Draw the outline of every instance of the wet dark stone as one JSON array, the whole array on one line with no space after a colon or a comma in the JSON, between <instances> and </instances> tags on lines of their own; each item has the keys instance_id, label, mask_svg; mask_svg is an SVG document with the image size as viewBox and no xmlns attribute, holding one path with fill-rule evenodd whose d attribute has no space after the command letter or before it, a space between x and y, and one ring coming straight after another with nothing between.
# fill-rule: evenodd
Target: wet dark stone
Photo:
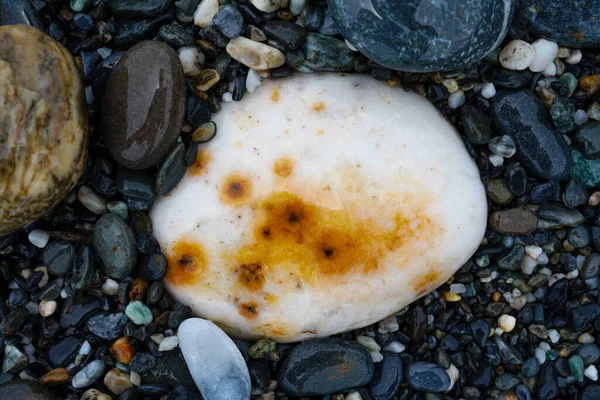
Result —
<instances>
[{"instance_id":1,"label":"wet dark stone","mask_svg":"<svg viewBox=\"0 0 600 400\"><path fill-rule=\"evenodd\" d=\"M123 49L127 49L140 42L146 39L151 39L156 34L160 27L174 20L174 16L172 12L171 13L163 14L153 19L146 20L126 19L118 20L117 27L117 31L113 38L113 43Z\"/></svg>"},{"instance_id":2,"label":"wet dark stone","mask_svg":"<svg viewBox=\"0 0 600 400\"><path fill-rule=\"evenodd\" d=\"M87 320L86 325L88 330L93 334L106 341L112 341L117 339L121 334L128 321L127 317L124 313L120 313L98 312Z\"/></svg>"},{"instance_id":3,"label":"wet dark stone","mask_svg":"<svg viewBox=\"0 0 600 400\"><path fill-rule=\"evenodd\" d=\"M524 169L518 164L513 164L507 168L508 178L508 185L511 192L517 196L521 196L526 192L527 188L527 175Z\"/></svg>"},{"instance_id":4,"label":"wet dark stone","mask_svg":"<svg viewBox=\"0 0 600 400\"><path fill-rule=\"evenodd\" d=\"M461 344L457 339L457 338L452 335L445 335L440 342L440 344L441 348L447 351L456 351L460 349L461 348Z\"/></svg>"},{"instance_id":5,"label":"wet dark stone","mask_svg":"<svg viewBox=\"0 0 600 400\"><path fill-rule=\"evenodd\" d=\"M408 315L407 321L408 327L408 332L410 336L413 341L418 341L422 339L424 335L427 328L427 316L421 306L415 306L409 310Z\"/></svg>"},{"instance_id":6,"label":"wet dark stone","mask_svg":"<svg viewBox=\"0 0 600 400\"><path fill-rule=\"evenodd\" d=\"M173 388L167 400L202 400L201 396L196 389L189 388L182 385L178 385Z\"/></svg>"},{"instance_id":7,"label":"wet dark stone","mask_svg":"<svg viewBox=\"0 0 600 400\"><path fill-rule=\"evenodd\" d=\"M516 157L528 171L541 178L556 181L562 181L567 175L571 161L564 138L556 131L542 102L531 91L524 90L520 91L499 91L492 102L491 117L494 124L501 133L510 136L514 141L517 147Z\"/></svg>"},{"instance_id":8,"label":"wet dark stone","mask_svg":"<svg viewBox=\"0 0 600 400\"><path fill-rule=\"evenodd\" d=\"M515 89L521 89L527 87L532 79L533 75L530 71L514 71L503 69L491 69L486 72L485 76L487 80L498 88Z\"/></svg>"},{"instance_id":9,"label":"wet dark stone","mask_svg":"<svg viewBox=\"0 0 600 400\"><path fill-rule=\"evenodd\" d=\"M268 386L270 379L270 375L271 375L268 361L264 359L260 359L256 360L252 360L248 363L248 367L250 375L251 381L251 395L259 395L263 394L266 390Z\"/></svg>"},{"instance_id":10,"label":"wet dark stone","mask_svg":"<svg viewBox=\"0 0 600 400\"><path fill-rule=\"evenodd\" d=\"M535 357L533 357L528 359L524 362L522 367L521 372L524 378L531 378L535 376L539 373L540 369L540 365L538 361Z\"/></svg>"},{"instance_id":11,"label":"wet dark stone","mask_svg":"<svg viewBox=\"0 0 600 400\"><path fill-rule=\"evenodd\" d=\"M589 121L577 129L575 137L579 143L583 146L584 152L587 158L593 159L600 158L600 122L596 121Z\"/></svg>"},{"instance_id":12,"label":"wet dark stone","mask_svg":"<svg viewBox=\"0 0 600 400\"><path fill-rule=\"evenodd\" d=\"M86 50L81 52L82 70L84 79L89 79L94 69L101 60L100 56L96 50Z\"/></svg>"},{"instance_id":13,"label":"wet dark stone","mask_svg":"<svg viewBox=\"0 0 600 400\"><path fill-rule=\"evenodd\" d=\"M244 30L244 21L243 16L239 10L233 5L229 4L219 10L213 19L213 24L222 34L231 39L241 35Z\"/></svg>"},{"instance_id":14,"label":"wet dark stone","mask_svg":"<svg viewBox=\"0 0 600 400\"><path fill-rule=\"evenodd\" d=\"M159 30L158 35L160 39L169 44L177 48L185 46L189 46L193 44L194 38L192 33L180 25L178 24L171 24L167 25L163 25Z\"/></svg>"},{"instance_id":15,"label":"wet dark stone","mask_svg":"<svg viewBox=\"0 0 600 400\"><path fill-rule=\"evenodd\" d=\"M185 113L185 118L188 123L194 127L198 127L204 123L210 121L211 117L210 107L208 101L196 96L191 96L187 98Z\"/></svg>"},{"instance_id":16,"label":"wet dark stone","mask_svg":"<svg viewBox=\"0 0 600 400\"><path fill-rule=\"evenodd\" d=\"M144 232L137 236L136 245L137 249L141 252L145 254L155 254L161 252L160 246L158 242L154 236L149 232Z\"/></svg>"},{"instance_id":17,"label":"wet dark stone","mask_svg":"<svg viewBox=\"0 0 600 400\"><path fill-rule=\"evenodd\" d=\"M109 213L101 217L95 225L92 238L92 247L101 261L101 267L105 274L111 278L116 279L121 279L129 275L132 271L137 261L137 253L135 236L127 224L120 217Z\"/></svg>"},{"instance_id":18,"label":"wet dark stone","mask_svg":"<svg viewBox=\"0 0 600 400\"><path fill-rule=\"evenodd\" d=\"M304 27L307 31L311 31L315 32L320 30L323 25L324 21L324 13L323 8L312 4L307 4L305 7L305 14Z\"/></svg>"},{"instance_id":19,"label":"wet dark stone","mask_svg":"<svg viewBox=\"0 0 600 400\"><path fill-rule=\"evenodd\" d=\"M60 295L61 290L63 289L64 283L64 278L57 278L46 285L38 294L39 300L57 300Z\"/></svg>"},{"instance_id":20,"label":"wet dark stone","mask_svg":"<svg viewBox=\"0 0 600 400\"><path fill-rule=\"evenodd\" d=\"M20 327L25 323L29 314L26 308L22 307L14 308L10 313L3 317L0 323L0 334L7 335L11 335L15 334Z\"/></svg>"},{"instance_id":21,"label":"wet dark stone","mask_svg":"<svg viewBox=\"0 0 600 400\"><path fill-rule=\"evenodd\" d=\"M183 386L195 388L196 386L189 372L187 365L184 360L180 350L176 349L165 353L157 359L156 365L151 370L144 374L142 374L142 382L145 384L156 384L183 385Z\"/></svg>"},{"instance_id":22,"label":"wet dark stone","mask_svg":"<svg viewBox=\"0 0 600 400\"><path fill-rule=\"evenodd\" d=\"M497 46L508 30L512 9L503 1L483 1L479 0L459 1L445 1L442 6L437 1L404 1L402 8L386 1L369 1L329 0L329 6L335 23L345 37L362 53L379 64L389 68L407 71L421 72L458 69L478 61Z\"/></svg>"},{"instance_id":23,"label":"wet dark stone","mask_svg":"<svg viewBox=\"0 0 600 400\"><path fill-rule=\"evenodd\" d=\"M498 260L498 266L502 269L506 270L515 271L519 268L522 258L523 259L525 252L525 247L522 245L514 245L510 250L505 256Z\"/></svg>"},{"instance_id":24,"label":"wet dark stone","mask_svg":"<svg viewBox=\"0 0 600 400\"><path fill-rule=\"evenodd\" d=\"M109 3L110 8L115 15L126 17L139 18L148 18L157 16L165 13L173 4L173 0L111 0Z\"/></svg>"},{"instance_id":25,"label":"wet dark stone","mask_svg":"<svg viewBox=\"0 0 600 400\"><path fill-rule=\"evenodd\" d=\"M68 336L58 341L48 349L47 354L48 359L54 367L65 367L74 360L82 343L81 338L76 336Z\"/></svg>"},{"instance_id":26,"label":"wet dark stone","mask_svg":"<svg viewBox=\"0 0 600 400\"><path fill-rule=\"evenodd\" d=\"M76 290L84 290L91 286L96 275L96 257L89 246L81 246L76 256L73 271L71 282L71 287Z\"/></svg>"},{"instance_id":27,"label":"wet dark stone","mask_svg":"<svg viewBox=\"0 0 600 400\"><path fill-rule=\"evenodd\" d=\"M556 313L563 313L566 309L566 304L567 300L568 292L569 281L566 279L562 279L553 284L549 289L546 295L546 302L550 310ZM522 322L527 323L526 320Z\"/></svg>"},{"instance_id":28,"label":"wet dark stone","mask_svg":"<svg viewBox=\"0 0 600 400\"><path fill-rule=\"evenodd\" d=\"M472 322L469 324L470 330L474 337L478 345L483 348L487 344L488 337L490 330L490 325L484 320L479 319Z\"/></svg>"},{"instance_id":29,"label":"wet dark stone","mask_svg":"<svg viewBox=\"0 0 600 400\"><path fill-rule=\"evenodd\" d=\"M561 46L572 47L597 48L600 44L600 18L597 13L591 12L597 4L594 0L521 0L515 14L515 19L528 29L529 33L536 37L544 37L556 42Z\"/></svg>"},{"instance_id":30,"label":"wet dark stone","mask_svg":"<svg viewBox=\"0 0 600 400\"><path fill-rule=\"evenodd\" d=\"M574 208L582 206L587 204L589 196L586 190L572 179L567 184L564 191L564 201L567 206Z\"/></svg>"},{"instance_id":31,"label":"wet dark stone","mask_svg":"<svg viewBox=\"0 0 600 400\"><path fill-rule=\"evenodd\" d=\"M180 303L176 303L173 307L173 311L171 313L169 317L168 326L173 329L178 328L183 321L191 316L191 307L187 306Z\"/></svg>"},{"instance_id":32,"label":"wet dark stone","mask_svg":"<svg viewBox=\"0 0 600 400\"><path fill-rule=\"evenodd\" d=\"M559 184L555 182L547 182L540 184L536 185L532 190L530 194L530 200L531 204L541 204L546 202L555 201L559 201L561 194L561 188Z\"/></svg>"},{"instance_id":33,"label":"wet dark stone","mask_svg":"<svg viewBox=\"0 0 600 400\"><path fill-rule=\"evenodd\" d=\"M138 259L137 270L140 276L147 281L156 281L161 279L165 276L167 268L167 261L165 256L161 253L157 253L155 254L142 254Z\"/></svg>"},{"instance_id":34,"label":"wet dark stone","mask_svg":"<svg viewBox=\"0 0 600 400\"><path fill-rule=\"evenodd\" d=\"M369 395L372 400L391 400L398 391L403 378L403 365L402 360L399 354L387 351L382 352L383 358L379 363L375 363L375 365L373 377L367 388Z\"/></svg>"},{"instance_id":35,"label":"wet dark stone","mask_svg":"<svg viewBox=\"0 0 600 400\"><path fill-rule=\"evenodd\" d=\"M53 400L57 399L50 389L40 383L29 380L13 380L0 384L0 399L38 400Z\"/></svg>"},{"instance_id":36,"label":"wet dark stone","mask_svg":"<svg viewBox=\"0 0 600 400\"><path fill-rule=\"evenodd\" d=\"M135 211L145 211L150 210L156 197L156 192L154 187L155 183L154 177L146 171L139 171L127 169L120 169L117 174L116 181L117 187L128 207Z\"/></svg>"},{"instance_id":37,"label":"wet dark stone","mask_svg":"<svg viewBox=\"0 0 600 400\"><path fill-rule=\"evenodd\" d=\"M594 343L584 344L577 349L576 354L580 356L586 366L592 364L594 364L600 360L600 350L599 346Z\"/></svg>"},{"instance_id":38,"label":"wet dark stone","mask_svg":"<svg viewBox=\"0 0 600 400\"><path fill-rule=\"evenodd\" d=\"M156 184L155 184L158 195L164 196L171 192L179 183L185 174L186 170L186 166L184 157L185 155L185 147L183 143L177 143L171 152L167 156L160 166L156 176Z\"/></svg>"},{"instance_id":39,"label":"wet dark stone","mask_svg":"<svg viewBox=\"0 0 600 400\"><path fill-rule=\"evenodd\" d=\"M542 367L539 377L537 395L540 400L551 400L556 398L558 394L557 375L556 369L554 367L550 362L546 362Z\"/></svg>"},{"instance_id":40,"label":"wet dark stone","mask_svg":"<svg viewBox=\"0 0 600 400\"><path fill-rule=\"evenodd\" d=\"M91 297L76 298L70 297L64 303L60 319L60 325L65 328L76 327L92 314L99 310L102 306L102 302L98 299Z\"/></svg>"},{"instance_id":41,"label":"wet dark stone","mask_svg":"<svg viewBox=\"0 0 600 400\"><path fill-rule=\"evenodd\" d=\"M141 374L146 373L152 369L156 364L156 357L148 353L137 352L133 357L129 364L129 369L134 372Z\"/></svg>"},{"instance_id":42,"label":"wet dark stone","mask_svg":"<svg viewBox=\"0 0 600 400\"><path fill-rule=\"evenodd\" d=\"M373 364L371 356L365 348L356 342L346 340L329 338L313 340L302 343L294 348L283 364L279 373L279 385L285 392L294 396L322 395L337 392L348 388L361 386L370 382L373 376ZM336 371L332 376L332 371Z\"/></svg>"},{"instance_id":43,"label":"wet dark stone","mask_svg":"<svg viewBox=\"0 0 600 400\"><path fill-rule=\"evenodd\" d=\"M105 88L106 90L106 85L114 68L117 64L123 54L122 52L114 52L109 56L100 62L94 69L90 77L91 81L92 90L97 103L98 104L102 104ZM95 187L93 188L100 191Z\"/></svg>"},{"instance_id":44,"label":"wet dark stone","mask_svg":"<svg viewBox=\"0 0 600 400\"><path fill-rule=\"evenodd\" d=\"M467 104L461 107L461 120L465 134L470 142L477 145L485 144L489 142L491 134L491 121L484 113L475 106Z\"/></svg>"},{"instance_id":45,"label":"wet dark stone","mask_svg":"<svg viewBox=\"0 0 600 400\"><path fill-rule=\"evenodd\" d=\"M297 24L290 21L280 20L275 20L265 23L262 29L267 36L284 44L287 49L291 50L295 50L299 48L306 37L307 33L305 28Z\"/></svg>"},{"instance_id":46,"label":"wet dark stone","mask_svg":"<svg viewBox=\"0 0 600 400\"><path fill-rule=\"evenodd\" d=\"M0 26L5 25L10 25L23 24L32 26L43 31L45 30L36 9L29 0L0 0Z\"/></svg>"},{"instance_id":47,"label":"wet dark stone","mask_svg":"<svg viewBox=\"0 0 600 400\"><path fill-rule=\"evenodd\" d=\"M54 275L61 276L67 275L72 269L76 254L76 245L62 241L53 241L44 248L42 258L42 262L47 268L48 272Z\"/></svg>"},{"instance_id":48,"label":"wet dark stone","mask_svg":"<svg viewBox=\"0 0 600 400\"><path fill-rule=\"evenodd\" d=\"M29 300L29 296L28 292L22 289L14 289L16 290L12 290L8 298L7 302L8 306L12 309L25 305Z\"/></svg>"},{"instance_id":49,"label":"wet dark stone","mask_svg":"<svg viewBox=\"0 0 600 400\"><path fill-rule=\"evenodd\" d=\"M417 391L432 392L442 392L450 386L450 379L448 375L441 367L436 364L418 361L408 365L405 372L407 383Z\"/></svg>"},{"instance_id":50,"label":"wet dark stone","mask_svg":"<svg viewBox=\"0 0 600 400\"><path fill-rule=\"evenodd\" d=\"M483 362L478 372L470 376L468 380L469 384L476 387L485 388L489 387L491 385L493 377L493 372L492 368L490 364L486 362Z\"/></svg>"},{"instance_id":51,"label":"wet dark stone","mask_svg":"<svg viewBox=\"0 0 600 400\"><path fill-rule=\"evenodd\" d=\"M494 384L496 388L503 391L512 389L518 385L521 381L517 376L509 373L505 373L496 377Z\"/></svg>"},{"instance_id":52,"label":"wet dark stone","mask_svg":"<svg viewBox=\"0 0 600 400\"><path fill-rule=\"evenodd\" d=\"M595 400L600 399L600 385L594 384L595 385L590 385L586 387L583 391L581 400Z\"/></svg>"},{"instance_id":53,"label":"wet dark stone","mask_svg":"<svg viewBox=\"0 0 600 400\"><path fill-rule=\"evenodd\" d=\"M168 45L158 42L143 42L138 44L124 55L114 70L107 85L105 96L111 100L103 102L102 115L102 127L107 148L115 160L125 167L133 169L144 169L157 164L162 160L178 137L183 123L183 116L185 109L185 82L182 67L177 55Z\"/></svg>"},{"instance_id":54,"label":"wet dark stone","mask_svg":"<svg viewBox=\"0 0 600 400\"><path fill-rule=\"evenodd\" d=\"M575 307L569 310L567 314L567 326L570 331L575 332L582 331L588 329L593 325L594 321L600 317L600 304L592 303L581 306Z\"/></svg>"}]
</instances>

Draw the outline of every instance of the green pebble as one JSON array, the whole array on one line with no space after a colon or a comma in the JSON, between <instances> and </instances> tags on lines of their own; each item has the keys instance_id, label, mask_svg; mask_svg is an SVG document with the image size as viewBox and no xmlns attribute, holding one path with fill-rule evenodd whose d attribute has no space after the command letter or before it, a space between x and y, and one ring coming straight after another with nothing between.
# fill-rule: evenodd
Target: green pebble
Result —
<instances>
[{"instance_id":1,"label":"green pebble","mask_svg":"<svg viewBox=\"0 0 600 400\"><path fill-rule=\"evenodd\" d=\"M549 361L553 361L557 359L558 357L558 351L553 349L547 352L546 353L546 360Z\"/></svg>"},{"instance_id":2,"label":"green pebble","mask_svg":"<svg viewBox=\"0 0 600 400\"><path fill-rule=\"evenodd\" d=\"M115 367L123 371L124 372L129 372L129 367L127 365L120 362L116 362L115 365Z\"/></svg>"},{"instance_id":3,"label":"green pebble","mask_svg":"<svg viewBox=\"0 0 600 400\"><path fill-rule=\"evenodd\" d=\"M567 85L568 89L568 96L570 97L574 92L577 86L578 81L576 77L571 73L564 73L558 80L559 82L564 84Z\"/></svg>"},{"instance_id":4,"label":"green pebble","mask_svg":"<svg viewBox=\"0 0 600 400\"><path fill-rule=\"evenodd\" d=\"M258 359L263 357L267 354L274 350L275 350L276 346L275 342L270 339L264 338L259 340L254 344L250 348L248 352L249 356L254 359Z\"/></svg>"},{"instance_id":5,"label":"green pebble","mask_svg":"<svg viewBox=\"0 0 600 400\"><path fill-rule=\"evenodd\" d=\"M571 151L573 162L570 171L570 176L578 183L588 188L596 186L600 184L600 159L588 159L583 154L576 150Z\"/></svg>"},{"instance_id":6,"label":"green pebble","mask_svg":"<svg viewBox=\"0 0 600 400\"><path fill-rule=\"evenodd\" d=\"M139 301L133 301L126 306L125 313L130 320L137 325L146 325L152 322L153 318L151 310L145 305Z\"/></svg>"},{"instance_id":7,"label":"green pebble","mask_svg":"<svg viewBox=\"0 0 600 400\"><path fill-rule=\"evenodd\" d=\"M128 211L127 206L124 202L120 201L112 201L107 204L107 208L111 213L115 214L120 217L124 220L126 220L128 216Z\"/></svg>"},{"instance_id":8,"label":"green pebble","mask_svg":"<svg viewBox=\"0 0 600 400\"><path fill-rule=\"evenodd\" d=\"M301 72L317 72L326 71L330 72L339 71L348 71L353 69L356 56L353 51L348 48L344 42L334 37L315 33L308 33L304 42L302 49L306 57L305 59L296 69Z\"/></svg>"},{"instance_id":9,"label":"green pebble","mask_svg":"<svg viewBox=\"0 0 600 400\"><path fill-rule=\"evenodd\" d=\"M156 177L156 190L159 195L164 196L173 190L181 180L185 174L186 170L186 166L184 157L185 147L182 143L178 143L167 156L159 168Z\"/></svg>"},{"instance_id":10,"label":"green pebble","mask_svg":"<svg viewBox=\"0 0 600 400\"><path fill-rule=\"evenodd\" d=\"M576 110L574 104L568 99L560 97L556 97L551 107L550 112L552 119L557 130L561 133L566 133L573 129L574 125L574 117Z\"/></svg>"},{"instance_id":11,"label":"green pebble","mask_svg":"<svg viewBox=\"0 0 600 400\"><path fill-rule=\"evenodd\" d=\"M93 0L70 0L70 6L73 12L85 12L90 9L93 3Z\"/></svg>"},{"instance_id":12,"label":"green pebble","mask_svg":"<svg viewBox=\"0 0 600 400\"><path fill-rule=\"evenodd\" d=\"M568 359L570 369L572 374L577 380L579 382L583 382L584 378L584 363L582 358L578 355L573 355Z\"/></svg>"}]
</instances>

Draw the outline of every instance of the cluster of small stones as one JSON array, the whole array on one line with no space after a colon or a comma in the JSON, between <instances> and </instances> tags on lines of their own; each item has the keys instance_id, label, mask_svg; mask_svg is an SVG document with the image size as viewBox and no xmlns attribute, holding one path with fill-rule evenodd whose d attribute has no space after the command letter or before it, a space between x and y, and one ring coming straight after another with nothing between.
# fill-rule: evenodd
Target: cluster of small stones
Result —
<instances>
[{"instance_id":1,"label":"cluster of small stones","mask_svg":"<svg viewBox=\"0 0 600 400\"><path fill-rule=\"evenodd\" d=\"M400 73L376 65L344 44L324 3L301 0L258 0L220 5L217 0L59 1L0 0L0 24L24 23L41 28L72 51L85 82L91 130L88 168L79 185L50 213L13 234L0 237L0 354L2 366L0 393L14 393L7 382L17 380L22 390L38 381L52 389L58 399L200 399L178 347L178 326L191 315L189 307L173 302L161 283L167 263L152 235L152 223L147 213L157 195L156 181L175 180L180 172L167 162L143 171L124 170L112 159L98 131L104 89L123 51L146 39L166 42L177 52L186 76L186 119L180 138L164 160L174 160L184 151L186 164L192 164L198 147L217 132L206 116L219 110L221 102L239 100L266 78L277 79L301 72L343 70L365 73L400 90L412 90L428 98L458 127L486 185L490 208L489 230L477 254L444 286L378 324L310 344L314 349L264 339L257 342L235 341L248 366L253 398L263 400L301 398L308 394L284 370L297 365L312 373L313 387L321 387L321 400L406 399L424 391L428 399L600 399L598 380L600 316L600 230L598 207L600 203L600 73L598 52L560 47L549 38L540 41L515 26L502 46L481 62L461 70L434 74ZM332 388L321 371L333 347L354 365L339 371L359 371L363 376L342 376ZM118 236L125 261L107 268L108 246ZM325 354L321 359L302 355L312 352ZM372 359L360 357L365 348Z\"/></svg>"}]
</instances>

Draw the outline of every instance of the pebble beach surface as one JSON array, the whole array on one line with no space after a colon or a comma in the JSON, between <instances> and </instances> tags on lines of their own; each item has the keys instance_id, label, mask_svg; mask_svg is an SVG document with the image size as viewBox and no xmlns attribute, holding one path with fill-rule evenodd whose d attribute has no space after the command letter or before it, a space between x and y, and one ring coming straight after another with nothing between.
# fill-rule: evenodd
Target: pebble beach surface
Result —
<instances>
[{"instance_id":1,"label":"pebble beach surface","mask_svg":"<svg viewBox=\"0 0 600 400\"><path fill-rule=\"evenodd\" d=\"M59 186L67 195L59 205L48 199L45 212L0 202L1 209L26 225L0 237L0 399L55 400L185 400L252 400L535 399L599 399L600 331L600 29L587 0L493 1L489 27L470 24L482 2L447 1L452 7L423 11L411 0L405 11L389 10L377 1L359 3L360 14L348 12L347 1L267 0L235 1L201 0L0 0L0 34L11 38L21 23L38 29L63 46L74 58L73 71L81 76L63 91L65 103L78 99L87 104L89 131L82 115L73 112L75 133L84 131L89 143L78 145L83 172L76 185L69 179ZM389 89L414 92L435 106L457 130L482 179L488 207L486 233L474 255L439 287L394 314L366 327L301 343L277 343L271 338L233 340L212 322L192 316L192 308L175 300L162 281L169 272L168 252L157 239L150 214L162 196L170 196L190 171L201 170L208 161L202 152L213 138L224 133L213 119L228 102L247 100L261 87L291 75L316 73L360 73ZM41 59L15 60L9 43L1 42L0 51L0 169L0 195L20 153L11 151L18 135L8 136L5 130L18 124L28 134L37 132L23 115L43 115L44 108L4 108L7 89L22 88L18 102L39 101L35 85L7 85L6 64L17 77ZM452 46L439 50L440 39L473 44L473 52ZM389 50L403 34L412 45L409 51L393 53ZM44 173L51 170L54 160L69 161L52 152ZM451 28L455 19L464 22L461 36ZM379 293L373 288L365 294L375 303ZM267 116L271 104L256 104ZM382 24L374 27L370 13L375 13ZM189 206L202 207L203 198L196 198ZM437 201L450 201L441 190Z\"/></svg>"}]
</instances>

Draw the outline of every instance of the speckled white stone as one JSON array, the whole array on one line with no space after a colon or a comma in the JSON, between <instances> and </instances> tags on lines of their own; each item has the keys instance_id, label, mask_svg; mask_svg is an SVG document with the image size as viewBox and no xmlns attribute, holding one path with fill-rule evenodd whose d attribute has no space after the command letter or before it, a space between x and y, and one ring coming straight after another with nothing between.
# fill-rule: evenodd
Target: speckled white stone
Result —
<instances>
[{"instance_id":1,"label":"speckled white stone","mask_svg":"<svg viewBox=\"0 0 600 400\"><path fill-rule=\"evenodd\" d=\"M512 70L523 70L529 67L535 59L536 54L533 46L522 40L517 39L509 42L502 50L499 55L499 61L504 68Z\"/></svg>"},{"instance_id":2,"label":"speckled white stone","mask_svg":"<svg viewBox=\"0 0 600 400\"><path fill-rule=\"evenodd\" d=\"M194 24L202 28L212 25L213 17L218 13L219 9L219 0L202 0L194 13Z\"/></svg>"},{"instance_id":3,"label":"speckled white stone","mask_svg":"<svg viewBox=\"0 0 600 400\"><path fill-rule=\"evenodd\" d=\"M378 322L439 286L469 259L480 243L486 227L487 204L479 173L456 131L426 99L398 88L392 88L366 75L332 74L298 74L283 80L268 80L240 102L222 103L222 110L213 117L220 133L203 147L196 162L173 192L157 201L151 212L155 235L170 262L164 285L177 300L190 306L196 315L212 320L234 337L255 338L266 336L282 342L327 336ZM274 224L266 233L264 223Z\"/></svg>"}]
</instances>

